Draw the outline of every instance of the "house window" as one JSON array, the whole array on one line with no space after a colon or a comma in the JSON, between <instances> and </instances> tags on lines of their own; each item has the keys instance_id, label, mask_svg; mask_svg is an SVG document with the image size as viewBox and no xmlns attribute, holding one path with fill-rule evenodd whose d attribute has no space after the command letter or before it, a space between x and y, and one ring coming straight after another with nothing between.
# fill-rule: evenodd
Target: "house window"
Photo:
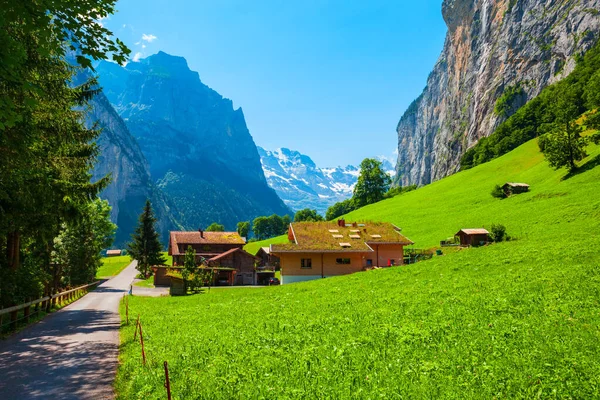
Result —
<instances>
[{"instance_id":1,"label":"house window","mask_svg":"<svg viewBox=\"0 0 600 400\"><path fill-rule=\"evenodd\" d=\"M351 264L351 260L348 258L337 258L336 260L336 264L340 264L347 265Z\"/></svg>"},{"instance_id":2,"label":"house window","mask_svg":"<svg viewBox=\"0 0 600 400\"><path fill-rule=\"evenodd\" d=\"M371 259L367 259L366 262L367 267L372 267L373 265L373 260Z\"/></svg>"},{"instance_id":3,"label":"house window","mask_svg":"<svg viewBox=\"0 0 600 400\"><path fill-rule=\"evenodd\" d=\"M311 269L312 267L312 259L308 258L309 259L301 259L301 268L306 269Z\"/></svg>"}]
</instances>

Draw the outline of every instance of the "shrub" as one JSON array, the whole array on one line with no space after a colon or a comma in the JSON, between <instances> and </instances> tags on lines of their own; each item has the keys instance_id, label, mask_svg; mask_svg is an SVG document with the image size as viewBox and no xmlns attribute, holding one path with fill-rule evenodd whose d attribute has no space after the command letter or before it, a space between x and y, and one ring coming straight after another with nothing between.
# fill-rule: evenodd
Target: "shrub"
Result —
<instances>
[{"instance_id":1,"label":"shrub","mask_svg":"<svg viewBox=\"0 0 600 400\"><path fill-rule=\"evenodd\" d=\"M506 228L504 225L498 224L492 224L491 228L490 237L493 242L501 242L508 238L506 234Z\"/></svg>"},{"instance_id":2,"label":"shrub","mask_svg":"<svg viewBox=\"0 0 600 400\"><path fill-rule=\"evenodd\" d=\"M491 191L491 195L496 198L502 199L505 198L505 194L501 186L499 185L495 185L494 189Z\"/></svg>"}]
</instances>

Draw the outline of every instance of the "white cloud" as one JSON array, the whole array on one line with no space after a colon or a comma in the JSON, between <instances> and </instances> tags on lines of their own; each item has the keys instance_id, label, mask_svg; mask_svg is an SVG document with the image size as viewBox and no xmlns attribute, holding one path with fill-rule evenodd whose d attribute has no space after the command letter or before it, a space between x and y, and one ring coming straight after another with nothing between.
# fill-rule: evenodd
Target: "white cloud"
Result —
<instances>
[{"instance_id":1,"label":"white cloud","mask_svg":"<svg viewBox=\"0 0 600 400\"><path fill-rule=\"evenodd\" d=\"M123 23L122 28L126 28L127 26L128 25L124 24Z\"/></svg>"},{"instance_id":2,"label":"white cloud","mask_svg":"<svg viewBox=\"0 0 600 400\"><path fill-rule=\"evenodd\" d=\"M138 52L133 56L132 61L136 62L140 60L139 59L144 55L140 52Z\"/></svg>"},{"instance_id":3,"label":"white cloud","mask_svg":"<svg viewBox=\"0 0 600 400\"><path fill-rule=\"evenodd\" d=\"M142 40L148 42L148 43L152 42L157 39L157 37L151 34L143 34L142 36Z\"/></svg>"},{"instance_id":4,"label":"white cloud","mask_svg":"<svg viewBox=\"0 0 600 400\"><path fill-rule=\"evenodd\" d=\"M143 49L147 47L146 46L145 44L142 44L142 47Z\"/></svg>"}]
</instances>

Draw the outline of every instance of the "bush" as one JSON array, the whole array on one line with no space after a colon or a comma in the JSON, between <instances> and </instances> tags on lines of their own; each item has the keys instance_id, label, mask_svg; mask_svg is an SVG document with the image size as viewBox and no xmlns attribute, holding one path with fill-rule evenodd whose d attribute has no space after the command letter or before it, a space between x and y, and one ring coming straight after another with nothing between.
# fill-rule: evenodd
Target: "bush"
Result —
<instances>
[{"instance_id":1,"label":"bush","mask_svg":"<svg viewBox=\"0 0 600 400\"><path fill-rule=\"evenodd\" d=\"M505 198L505 194L501 186L499 185L495 185L494 189L491 191L491 195L496 198L502 199Z\"/></svg>"},{"instance_id":2,"label":"bush","mask_svg":"<svg viewBox=\"0 0 600 400\"><path fill-rule=\"evenodd\" d=\"M493 242L501 242L508 238L506 234L506 228L504 225L498 224L492 224L491 228L490 237Z\"/></svg>"}]
</instances>

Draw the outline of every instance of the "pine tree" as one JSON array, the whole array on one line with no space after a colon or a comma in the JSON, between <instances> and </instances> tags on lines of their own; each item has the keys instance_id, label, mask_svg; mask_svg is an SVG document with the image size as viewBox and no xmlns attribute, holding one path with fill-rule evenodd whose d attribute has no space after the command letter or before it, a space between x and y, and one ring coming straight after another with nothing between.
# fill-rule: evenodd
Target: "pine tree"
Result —
<instances>
[{"instance_id":1,"label":"pine tree","mask_svg":"<svg viewBox=\"0 0 600 400\"><path fill-rule=\"evenodd\" d=\"M159 236L155 228L156 219L154 216L149 199L147 200L142 213L139 218L139 224L132 236L132 241L127 246L128 252L132 258L138 261L137 270L145 277L150 276L150 268L155 265L162 265L167 261L162 254L162 246L159 239Z\"/></svg>"}]
</instances>

